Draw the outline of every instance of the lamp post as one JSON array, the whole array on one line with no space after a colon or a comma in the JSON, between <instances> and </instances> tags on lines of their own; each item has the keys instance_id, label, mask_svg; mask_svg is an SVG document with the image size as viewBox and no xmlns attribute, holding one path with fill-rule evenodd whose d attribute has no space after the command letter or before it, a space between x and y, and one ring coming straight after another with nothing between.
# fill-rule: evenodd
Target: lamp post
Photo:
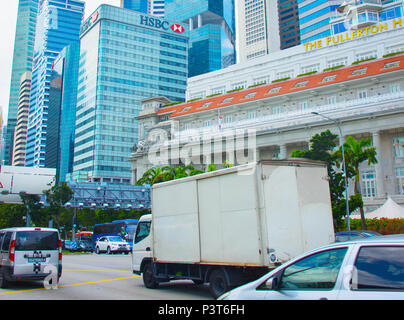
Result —
<instances>
[{"instance_id":1,"label":"lamp post","mask_svg":"<svg viewBox=\"0 0 404 320\"><path fill-rule=\"evenodd\" d=\"M349 232L350 230L350 214L349 209L348 190L347 175L346 170L345 159L344 150L343 137L342 130L340 124L340 122L336 120L324 115L317 112L311 112L312 114L320 116L335 123L337 126L339 130L340 145L342 150L343 171L344 173L345 194L346 202L347 222L347 228Z\"/></svg>"}]
</instances>

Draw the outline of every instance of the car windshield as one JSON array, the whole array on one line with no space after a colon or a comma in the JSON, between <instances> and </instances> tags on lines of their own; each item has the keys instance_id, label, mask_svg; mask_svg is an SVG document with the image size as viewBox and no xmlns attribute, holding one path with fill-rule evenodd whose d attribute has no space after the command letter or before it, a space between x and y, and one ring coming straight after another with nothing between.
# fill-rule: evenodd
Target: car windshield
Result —
<instances>
[{"instance_id":1,"label":"car windshield","mask_svg":"<svg viewBox=\"0 0 404 320\"><path fill-rule=\"evenodd\" d=\"M124 242L124 241L121 237L115 236L117 237L110 237L109 238L108 237L109 241L116 242Z\"/></svg>"},{"instance_id":2,"label":"car windshield","mask_svg":"<svg viewBox=\"0 0 404 320\"><path fill-rule=\"evenodd\" d=\"M58 236L57 232L49 231L19 231L16 235L16 241L15 250L19 251L34 250L58 250Z\"/></svg>"}]
</instances>

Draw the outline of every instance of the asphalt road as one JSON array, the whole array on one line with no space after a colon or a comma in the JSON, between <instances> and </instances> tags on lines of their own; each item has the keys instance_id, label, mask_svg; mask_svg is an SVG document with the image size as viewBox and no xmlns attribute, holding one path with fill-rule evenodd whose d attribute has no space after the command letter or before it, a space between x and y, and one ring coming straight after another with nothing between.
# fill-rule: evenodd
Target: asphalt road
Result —
<instances>
[{"instance_id":1,"label":"asphalt road","mask_svg":"<svg viewBox=\"0 0 404 320\"><path fill-rule=\"evenodd\" d=\"M206 285L194 285L192 281L175 281L168 283L161 284L159 289L148 289L144 287L141 276L134 275L131 271L131 255L126 255L69 254L63 256L63 272L58 285L58 289L45 289L42 282L22 282L14 283L8 288L4 289L0 289L0 300L213 300Z\"/></svg>"}]
</instances>

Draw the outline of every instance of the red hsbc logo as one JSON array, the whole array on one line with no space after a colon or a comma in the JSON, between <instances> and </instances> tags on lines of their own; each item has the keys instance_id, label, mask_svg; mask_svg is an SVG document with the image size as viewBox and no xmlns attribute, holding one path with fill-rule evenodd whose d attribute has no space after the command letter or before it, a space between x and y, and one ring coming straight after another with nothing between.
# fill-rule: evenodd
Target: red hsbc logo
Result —
<instances>
[{"instance_id":1,"label":"red hsbc logo","mask_svg":"<svg viewBox=\"0 0 404 320\"><path fill-rule=\"evenodd\" d=\"M178 24L172 24L171 27L172 31L179 33L183 33L185 30L183 26Z\"/></svg>"}]
</instances>

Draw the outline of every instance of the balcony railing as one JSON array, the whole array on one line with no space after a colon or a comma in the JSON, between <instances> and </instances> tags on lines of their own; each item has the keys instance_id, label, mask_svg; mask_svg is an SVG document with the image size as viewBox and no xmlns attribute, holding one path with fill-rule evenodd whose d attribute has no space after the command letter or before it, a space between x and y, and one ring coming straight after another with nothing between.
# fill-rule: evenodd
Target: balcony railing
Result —
<instances>
[{"instance_id":1,"label":"balcony railing","mask_svg":"<svg viewBox=\"0 0 404 320\"><path fill-rule=\"evenodd\" d=\"M309 124L313 122L314 118L311 112L320 112L324 114L332 114L333 118L355 117L356 116L404 108L402 105L393 103L404 99L404 90L396 93L390 93L363 98L350 100L333 104L328 104L310 107L303 110L290 111L277 114L258 116L254 119L245 119L223 124L220 129L218 124L207 127L197 128L172 132L171 142L181 143L188 142L208 136L212 137L225 135L232 132L237 129L253 129L259 131L268 131Z\"/></svg>"}]
</instances>

